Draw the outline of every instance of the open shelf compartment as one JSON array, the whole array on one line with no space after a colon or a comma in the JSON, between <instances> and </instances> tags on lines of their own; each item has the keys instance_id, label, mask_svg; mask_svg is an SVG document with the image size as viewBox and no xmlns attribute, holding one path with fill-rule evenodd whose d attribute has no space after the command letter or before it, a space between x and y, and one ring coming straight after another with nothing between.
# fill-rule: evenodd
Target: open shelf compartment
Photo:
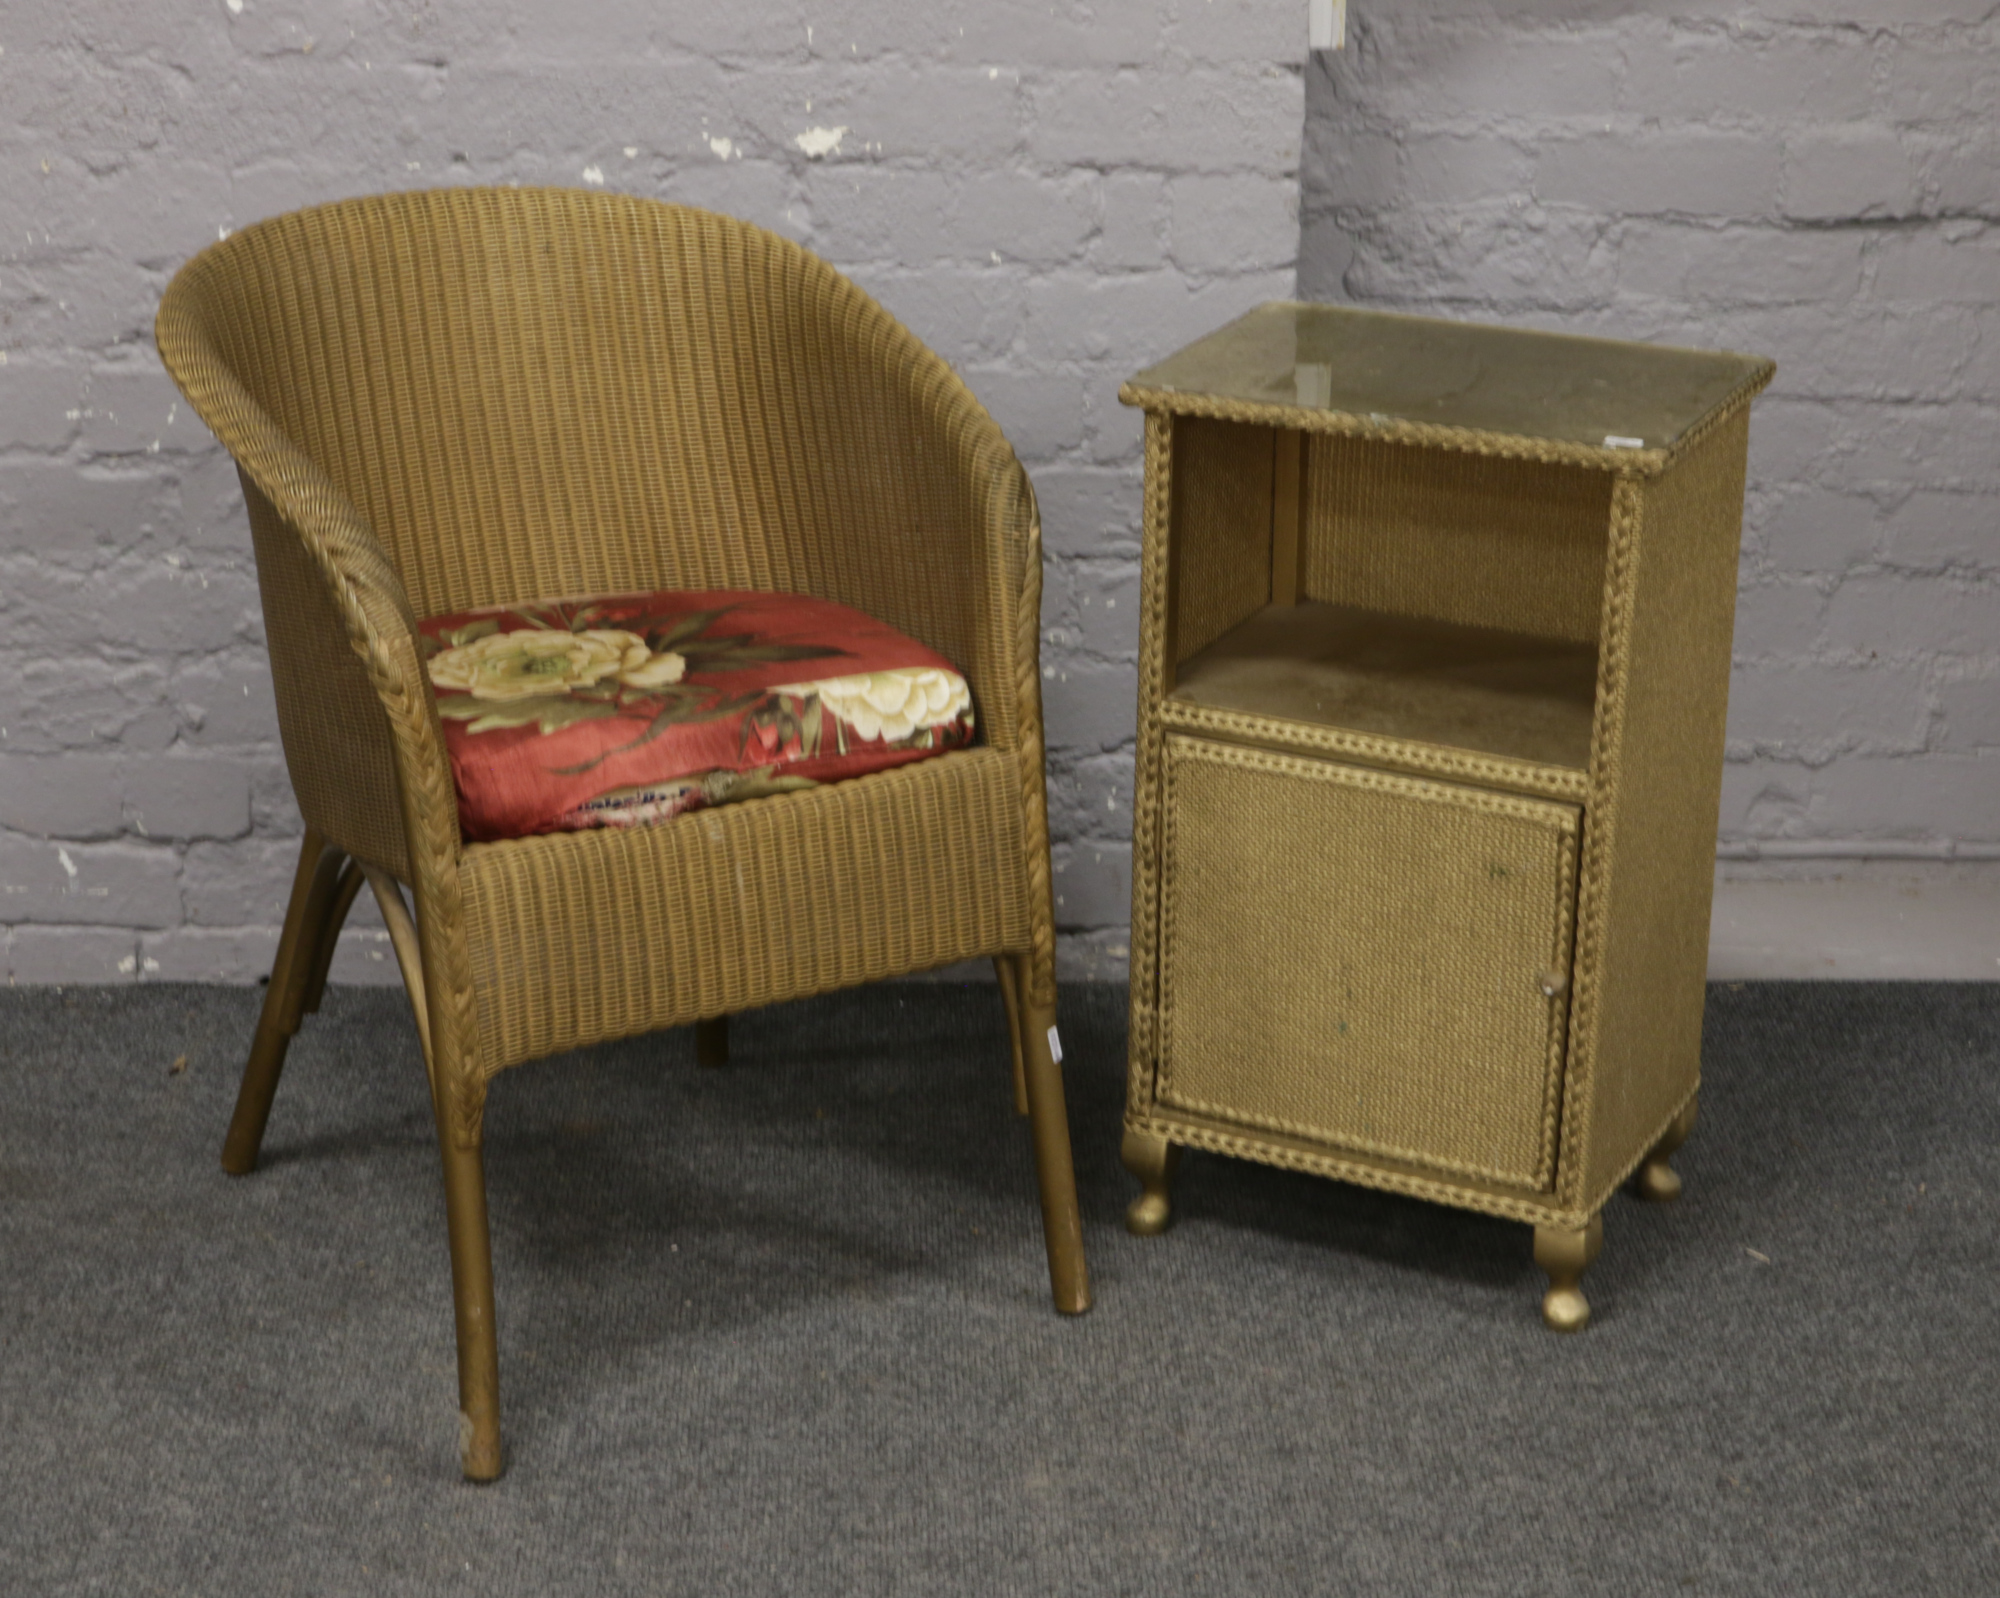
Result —
<instances>
[{"instance_id":1,"label":"open shelf compartment","mask_svg":"<svg viewBox=\"0 0 2000 1598\"><path fill-rule=\"evenodd\" d=\"M1570 771L1579 790L1588 767L1597 672L1596 646L1314 601L1267 606L1180 665L1165 713L1195 706L1287 723L1341 729L1374 738L1455 749L1515 762ZM1296 742L1274 727L1273 741Z\"/></svg>"}]
</instances>

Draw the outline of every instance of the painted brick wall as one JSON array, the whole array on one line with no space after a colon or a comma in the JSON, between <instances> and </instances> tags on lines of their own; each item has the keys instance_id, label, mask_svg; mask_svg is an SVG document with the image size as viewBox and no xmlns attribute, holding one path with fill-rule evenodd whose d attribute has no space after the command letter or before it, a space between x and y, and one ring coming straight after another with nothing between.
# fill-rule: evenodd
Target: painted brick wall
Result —
<instances>
[{"instance_id":1,"label":"painted brick wall","mask_svg":"<svg viewBox=\"0 0 2000 1598\"><path fill-rule=\"evenodd\" d=\"M1721 832L1725 860L2000 857L2000 8L1990 0L1924 0L1862 7L1853 0L1672 0L1654 5L1491 0L1354 0L1350 49L1315 59L1308 73L1300 283L1305 296L1771 354L1780 375L1755 412Z\"/></svg>"},{"instance_id":2,"label":"painted brick wall","mask_svg":"<svg viewBox=\"0 0 2000 1598\"><path fill-rule=\"evenodd\" d=\"M1121 963L1127 903L1139 428L1114 399L1122 376L1253 304L1294 292L1303 104L1303 6L1259 0L925 0L729 6L706 0L484 0L104 0L68 7L15 2L0 7L0 903L6 969L13 981L250 980L268 967L299 828L275 735L248 538L232 468L176 398L149 345L156 297L178 263L221 230L312 201L399 187L480 182L589 184L708 205L788 233L847 269L962 371L1028 461L1044 506L1048 551L1045 659L1065 965L1077 972ZM349 980L389 974L381 935L357 924L337 968Z\"/></svg>"}]
</instances>

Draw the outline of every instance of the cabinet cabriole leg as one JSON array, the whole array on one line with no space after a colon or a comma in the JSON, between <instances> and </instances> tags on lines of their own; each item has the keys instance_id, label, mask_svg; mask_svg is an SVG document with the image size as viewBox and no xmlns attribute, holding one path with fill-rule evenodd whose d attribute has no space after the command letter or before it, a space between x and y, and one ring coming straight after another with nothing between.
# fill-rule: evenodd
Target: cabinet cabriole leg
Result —
<instances>
[{"instance_id":1,"label":"cabinet cabriole leg","mask_svg":"<svg viewBox=\"0 0 2000 1598\"><path fill-rule=\"evenodd\" d=\"M1128 1128L1124 1132L1121 1147L1121 1158L1128 1171L1141 1182L1143 1191L1128 1207L1125 1218L1126 1230L1136 1236L1154 1236L1164 1231L1170 1223L1172 1214L1170 1187L1181 1157L1180 1147L1157 1135Z\"/></svg>"},{"instance_id":2,"label":"cabinet cabriole leg","mask_svg":"<svg viewBox=\"0 0 2000 1598\"><path fill-rule=\"evenodd\" d=\"M1543 1320L1550 1329L1568 1333L1582 1330L1590 1321L1590 1305L1578 1286L1582 1273L1598 1255L1602 1244L1602 1217L1595 1214L1584 1228L1537 1225L1534 1234L1534 1257L1537 1265L1547 1273L1550 1285L1543 1301Z\"/></svg>"},{"instance_id":3,"label":"cabinet cabriole leg","mask_svg":"<svg viewBox=\"0 0 2000 1598\"><path fill-rule=\"evenodd\" d=\"M1669 1202L1679 1198L1683 1187L1682 1177L1668 1163L1670 1156L1685 1142L1696 1121L1697 1103L1691 1099L1658 1143L1650 1150L1633 1178L1633 1190L1637 1196L1652 1202Z\"/></svg>"}]
</instances>

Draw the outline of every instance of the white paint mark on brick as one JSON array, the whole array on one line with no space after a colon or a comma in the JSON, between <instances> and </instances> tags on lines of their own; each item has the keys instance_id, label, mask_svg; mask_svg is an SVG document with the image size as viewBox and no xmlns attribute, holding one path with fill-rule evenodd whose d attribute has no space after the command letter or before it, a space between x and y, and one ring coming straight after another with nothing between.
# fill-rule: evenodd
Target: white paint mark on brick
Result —
<instances>
[{"instance_id":1,"label":"white paint mark on brick","mask_svg":"<svg viewBox=\"0 0 2000 1598\"><path fill-rule=\"evenodd\" d=\"M711 150L718 158L726 161L730 158L735 148L732 141L728 136L718 136L708 137L707 142Z\"/></svg>"},{"instance_id":2,"label":"white paint mark on brick","mask_svg":"<svg viewBox=\"0 0 2000 1598\"><path fill-rule=\"evenodd\" d=\"M225 0L228 9L233 15L240 14L244 8L244 0ZM129 969L130 962L127 962L125 967Z\"/></svg>"},{"instance_id":3,"label":"white paint mark on brick","mask_svg":"<svg viewBox=\"0 0 2000 1598\"><path fill-rule=\"evenodd\" d=\"M74 884L79 875L79 871L66 849L59 846L57 852L59 862L71 884Z\"/></svg>"},{"instance_id":4,"label":"white paint mark on brick","mask_svg":"<svg viewBox=\"0 0 2000 1598\"><path fill-rule=\"evenodd\" d=\"M839 150L843 138L850 130L846 125L832 128L820 127L811 128L796 136L795 143L810 159L818 160Z\"/></svg>"},{"instance_id":5,"label":"white paint mark on brick","mask_svg":"<svg viewBox=\"0 0 2000 1598\"><path fill-rule=\"evenodd\" d=\"M637 146L626 146L623 150L624 157L628 160L635 159L639 152Z\"/></svg>"},{"instance_id":6,"label":"white paint mark on brick","mask_svg":"<svg viewBox=\"0 0 2000 1598\"><path fill-rule=\"evenodd\" d=\"M131 974L135 971L137 963L136 956L128 955L117 962L117 971L126 974ZM231 0L232 9L240 10L241 0Z\"/></svg>"},{"instance_id":7,"label":"white paint mark on brick","mask_svg":"<svg viewBox=\"0 0 2000 1598\"><path fill-rule=\"evenodd\" d=\"M600 167L594 164L585 167L581 174L583 181L594 186L603 186L606 180Z\"/></svg>"}]
</instances>

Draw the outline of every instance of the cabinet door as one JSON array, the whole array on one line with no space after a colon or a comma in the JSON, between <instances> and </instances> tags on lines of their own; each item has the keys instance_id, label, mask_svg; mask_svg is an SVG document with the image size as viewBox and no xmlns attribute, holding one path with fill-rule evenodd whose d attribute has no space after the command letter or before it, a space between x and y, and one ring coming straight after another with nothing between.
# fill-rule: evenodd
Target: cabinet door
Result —
<instances>
[{"instance_id":1,"label":"cabinet door","mask_svg":"<svg viewBox=\"0 0 2000 1598\"><path fill-rule=\"evenodd\" d=\"M1160 1046L1155 1092L1163 1105L1378 1157L1543 1192L1553 1187L1575 895L1578 807L1173 735L1166 744L1160 938Z\"/></svg>"}]
</instances>

